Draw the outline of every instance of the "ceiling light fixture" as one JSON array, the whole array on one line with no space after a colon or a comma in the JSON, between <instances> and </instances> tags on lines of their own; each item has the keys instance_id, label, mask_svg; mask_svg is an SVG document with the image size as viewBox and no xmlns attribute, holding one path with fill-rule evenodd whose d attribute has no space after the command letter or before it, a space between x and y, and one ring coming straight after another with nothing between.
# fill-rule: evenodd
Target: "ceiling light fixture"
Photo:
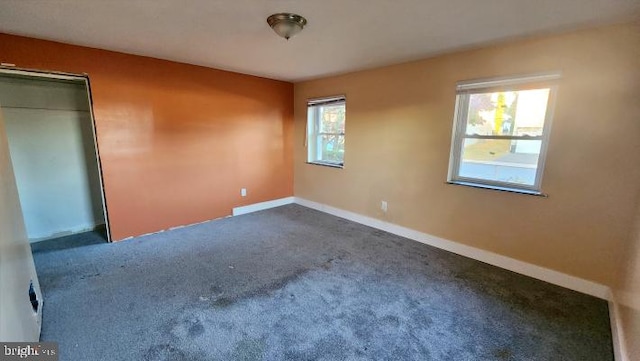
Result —
<instances>
[{"instance_id":1,"label":"ceiling light fixture","mask_svg":"<svg viewBox=\"0 0 640 361\"><path fill-rule=\"evenodd\" d=\"M280 13L271 15L267 18L267 22L272 29L280 36L288 40L291 37L302 31L303 27L307 24L307 20L303 17L299 15L290 13Z\"/></svg>"}]
</instances>

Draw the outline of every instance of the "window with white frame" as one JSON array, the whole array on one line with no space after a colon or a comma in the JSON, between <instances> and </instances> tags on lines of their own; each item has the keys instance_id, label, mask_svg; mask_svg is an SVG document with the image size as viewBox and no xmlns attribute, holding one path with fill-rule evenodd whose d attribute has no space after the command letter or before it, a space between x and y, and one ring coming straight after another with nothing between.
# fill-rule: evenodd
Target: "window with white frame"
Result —
<instances>
[{"instance_id":1,"label":"window with white frame","mask_svg":"<svg viewBox=\"0 0 640 361\"><path fill-rule=\"evenodd\" d=\"M555 73L519 77L491 79L459 83L457 87L456 110L454 121L452 145L448 179L451 183L533 194L542 194L541 183L547 146L549 139L553 105L560 75Z\"/></svg>"},{"instance_id":2,"label":"window with white frame","mask_svg":"<svg viewBox=\"0 0 640 361\"><path fill-rule=\"evenodd\" d=\"M344 96L335 96L318 99L309 100L308 105L307 128L307 140L308 162L313 164L326 165L336 167L344 167L345 139L346 99Z\"/></svg>"}]
</instances>

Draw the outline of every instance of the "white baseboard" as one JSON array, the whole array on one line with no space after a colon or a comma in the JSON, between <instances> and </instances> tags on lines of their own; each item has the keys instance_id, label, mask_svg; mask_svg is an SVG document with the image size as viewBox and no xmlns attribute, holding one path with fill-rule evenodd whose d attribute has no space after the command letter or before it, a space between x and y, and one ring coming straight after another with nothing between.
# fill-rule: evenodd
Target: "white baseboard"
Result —
<instances>
[{"instance_id":1,"label":"white baseboard","mask_svg":"<svg viewBox=\"0 0 640 361\"><path fill-rule=\"evenodd\" d=\"M236 216L294 203L326 213L429 245L441 249L521 274L576 291L609 301L609 308L615 357L615 361L631 361L627 359L622 326L619 320L619 308L609 287L601 284L539 266L484 250L417 231L409 228L312 201L298 197L287 197L274 200L233 208L232 215ZM170 229L186 227L191 225L174 227ZM154 232L149 234L164 232L164 231ZM205 223L210 221L200 222Z\"/></svg>"},{"instance_id":2,"label":"white baseboard","mask_svg":"<svg viewBox=\"0 0 640 361\"><path fill-rule=\"evenodd\" d=\"M237 207L232 209L232 215L204 221L184 225L180 225L168 228L135 236L130 236L125 238L119 241L130 240L128 239L143 237L168 231L198 225L225 218L254 212L284 205L294 203L294 197L288 197L279 199L257 203L245 206Z\"/></svg>"},{"instance_id":3,"label":"white baseboard","mask_svg":"<svg viewBox=\"0 0 640 361\"><path fill-rule=\"evenodd\" d=\"M294 203L296 197L285 197L287 198L282 198L274 200L257 203L245 206L237 207L232 209L232 215L235 216L254 212L268 209Z\"/></svg>"},{"instance_id":4,"label":"white baseboard","mask_svg":"<svg viewBox=\"0 0 640 361\"><path fill-rule=\"evenodd\" d=\"M628 357L625 340L623 325L621 324L620 317L619 304L616 299L612 294L609 303L609 312L613 345L614 353L614 361L631 361Z\"/></svg>"},{"instance_id":5,"label":"white baseboard","mask_svg":"<svg viewBox=\"0 0 640 361\"><path fill-rule=\"evenodd\" d=\"M312 201L295 196L295 203L310 208L403 237L489 264L521 274L553 284L609 301L609 310L615 361L630 361L627 357L622 326L619 320L619 306L615 301L610 288L604 285L508 257L424 233L408 228L373 218Z\"/></svg>"},{"instance_id":6,"label":"white baseboard","mask_svg":"<svg viewBox=\"0 0 640 361\"><path fill-rule=\"evenodd\" d=\"M377 219L308 200L300 197L295 197L295 203L349 220L423 243L460 255L537 279L566 288L610 301L610 291L609 287L601 284L532 264L495 253L459 243L424 233L415 230Z\"/></svg>"}]
</instances>

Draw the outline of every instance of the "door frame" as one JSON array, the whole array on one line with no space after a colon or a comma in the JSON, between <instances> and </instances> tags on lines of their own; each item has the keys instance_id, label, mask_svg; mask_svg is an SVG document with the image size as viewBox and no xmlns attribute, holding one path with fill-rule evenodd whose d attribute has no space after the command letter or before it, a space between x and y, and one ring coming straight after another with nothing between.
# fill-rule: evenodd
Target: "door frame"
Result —
<instances>
[{"instance_id":1,"label":"door frame","mask_svg":"<svg viewBox=\"0 0 640 361\"><path fill-rule=\"evenodd\" d=\"M35 69L19 68L11 66L0 65L0 75L4 74L19 75L36 78L67 80L83 82L87 91L87 95L89 104L89 109L94 146L94 149L98 167L100 190L103 211L106 230L107 241L112 242L109 218L105 192L104 185L103 172L102 163L99 150L93 106L93 101L89 77L86 73L82 74L78 74L62 72L39 70Z\"/></svg>"}]
</instances>

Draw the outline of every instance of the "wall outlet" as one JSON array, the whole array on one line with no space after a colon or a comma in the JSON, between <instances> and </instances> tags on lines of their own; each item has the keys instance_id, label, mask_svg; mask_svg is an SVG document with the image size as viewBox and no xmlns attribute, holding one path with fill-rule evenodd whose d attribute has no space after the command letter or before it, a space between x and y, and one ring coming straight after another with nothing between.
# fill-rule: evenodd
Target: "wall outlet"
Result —
<instances>
[{"instance_id":1,"label":"wall outlet","mask_svg":"<svg viewBox=\"0 0 640 361\"><path fill-rule=\"evenodd\" d=\"M246 188L242 188L240 193L242 197L246 197L247 193L247 192Z\"/></svg>"},{"instance_id":2,"label":"wall outlet","mask_svg":"<svg viewBox=\"0 0 640 361\"><path fill-rule=\"evenodd\" d=\"M388 205L386 201L381 201L381 205L380 207L383 212L386 213L388 209Z\"/></svg>"}]
</instances>

